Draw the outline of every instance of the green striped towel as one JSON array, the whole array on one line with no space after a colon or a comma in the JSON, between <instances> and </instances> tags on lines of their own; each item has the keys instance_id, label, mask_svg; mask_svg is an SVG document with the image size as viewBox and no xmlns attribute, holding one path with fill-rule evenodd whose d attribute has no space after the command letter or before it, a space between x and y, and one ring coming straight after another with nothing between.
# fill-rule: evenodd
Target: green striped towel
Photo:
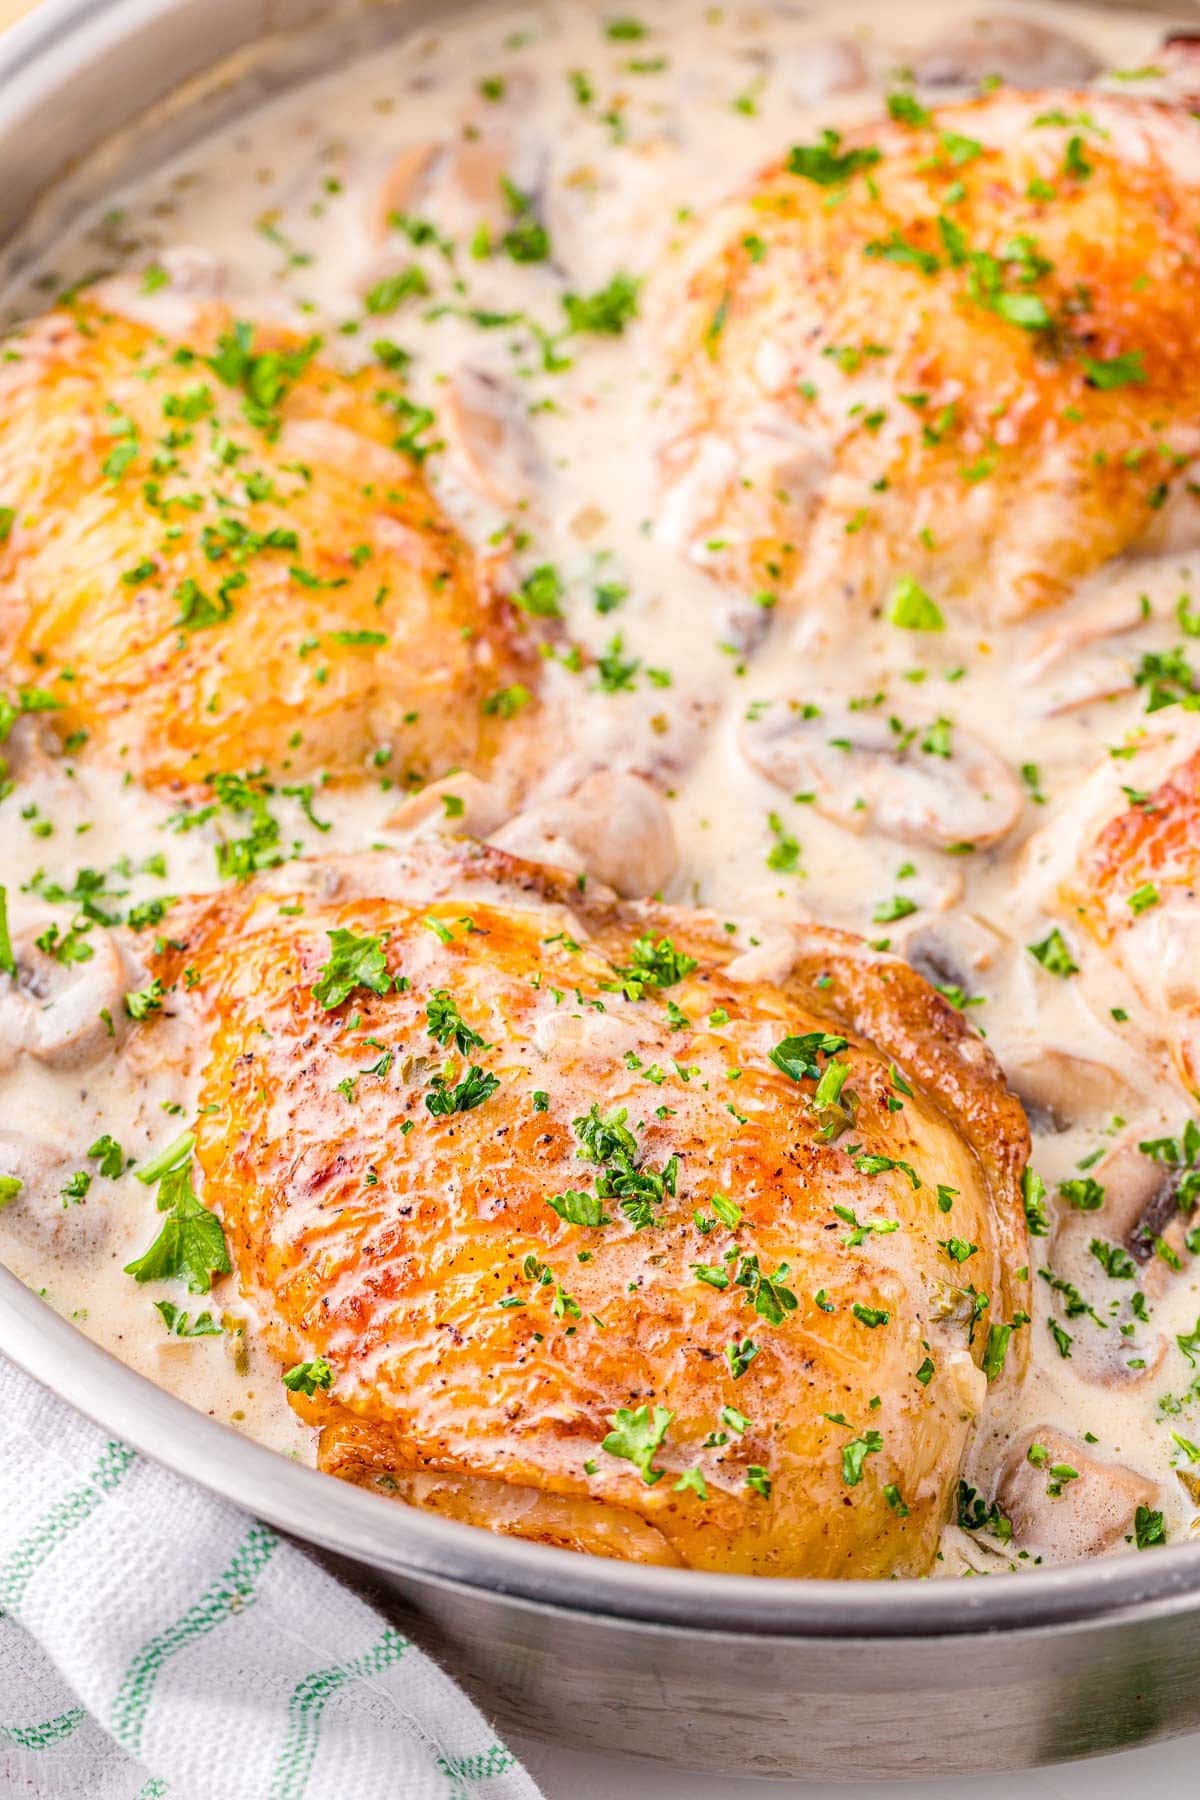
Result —
<instances>
[{"instance_id":1,"label":"green striped towel","mask_svg":"<svg viewBox=\"0 0 1200 1800\"><path fill-rule=\"evenodd\" d=\"M532 1781L453 1682L365 1602L274 1531L114 1442L0 1359L0 1797L33 1800L373 1800L539 1800Z\"/></svg>"}]
</instances>

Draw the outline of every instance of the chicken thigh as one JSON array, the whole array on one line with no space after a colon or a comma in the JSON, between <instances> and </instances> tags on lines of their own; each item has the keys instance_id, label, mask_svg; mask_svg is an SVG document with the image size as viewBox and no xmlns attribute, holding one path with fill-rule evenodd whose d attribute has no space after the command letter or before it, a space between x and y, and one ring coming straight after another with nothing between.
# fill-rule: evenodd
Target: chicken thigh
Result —
<instances>
[{"instance_id":1,"label":"chicken thigh","mask_svg":"<svg viewBox=\"0 0 1200 1800\"><path fill-rule=\"evenodd\" d=\"M320 1465L354 1482L503 1532L630 1559L772 1575L885 1576L929 1571L972 1427L993 1382L1005 1387L1023 1368L1028 1288L1020 1180L1028 1145L1024 1118L984 1044L912 969L847 935L814 926L771 928L651 904L592 899L579 879L464 841L290 867L175 910L152 966L168 991L164 1015L138 1027L144 1052L171 1013L188 1021L200 1075L196 1146L203 1204L222 1220L237 1277L305 1415L321 1427Z\"/></svg>"},{"instance_id":2,"label":"chicken thigh","mask_svg":"<svg viewBox=\"0 0 1200 1800\"><path fill-rule=\"evenodd\" d=\"M357 777L385 760L398 779L424 780L456 765L485 763L503 723L489 697L512 690L523 668L508 607L490 594L485 571L435 506L420 470L434 420L408 400L401 380L378 364L347 375L321 361L319 341L236 321L215 303L198 304L188 342L167 340L147 324L105 309L89 296L35 321L10 341L0 368L0 655L10 681L35 687L64 739L156 786L200 784L209 774L264 766L272 773Z\"/></svg>"},{"instance_id":3,"label":"chicken thigh","mask_svg":"<svg viewBox=\"0 0 1200 1800\"><path fill-rule=\"evenodd\" d=\"M1167 709L1116 758L1108 757L1079 789L1068 828L1048 829L1031 842L1027 854L1037 882L1047 896L1047 909L1060 917L1072 958L1085 967L1094 956L1112 965L1128 983L1131 1004L1140 1001L1141 1021L1150 1036L1168 1049L1184 1087L1193 1095L1200 1091L1200 725L1194 714Z\"/></svg>"},{"instance_id":4,"label":"chicken thigh","mask_svg":"<svg viewBox=\"0 0 1200 1800\"><path fill-rule=\"evenodd\" d=\"M1059 601L1075 580L1123 552L1200 542L1200 513L1190 472L1200 446L1200 371L1193 353L1195 292L1200 261L1200 122L1183 107L1064 89L1026 94L1003 90L973 102L926 109L909 92L892 96L890 118L799 146L704 222L658 273L649 306L665 367L661 404L662 532L720 581L767 604L783 601L835 626L888 604L897 624L935 626L942 607L990 622L1020 618Z\"/></svg>"}]
</instances>

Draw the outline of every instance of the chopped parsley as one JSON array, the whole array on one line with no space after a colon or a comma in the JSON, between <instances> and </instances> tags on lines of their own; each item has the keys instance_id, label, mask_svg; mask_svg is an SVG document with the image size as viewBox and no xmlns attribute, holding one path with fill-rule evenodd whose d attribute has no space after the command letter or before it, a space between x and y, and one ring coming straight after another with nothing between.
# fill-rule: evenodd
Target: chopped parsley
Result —
<instances>
[{"instance_id":1,"label":"chopped parsley","mask_svg":"<svg viewBox=\"0 0 1200 1800\"><path fill-rule=\"evenodd\" d=\"M325 1011L337 1008L360 986L382 997L391 990L392 982L387 969L382 937L375 935L356 936L352 930L336 928L327 932L331 948L330 958L319 970L311 992Z\"/></svg>"},{"instance_id":2,"label":"chopped parsley","mask_svg":"<svg viewBox=\"0 0 1200 1800\"><path fill-rule=\"evenodd\" d=\"M546 1203L564 1221L581 1227L598 1228L611 1223L609 1215L604 1212L600 1196L581 1191L568 1189L561 1193L548 1196Z\"/></svg>"},{"instance_id":3,"label":"chopped parsley","mask_svg":"<svg viewBox=\"0 0 1200 1800\"><path fill-rule=\"evenodd\" d=\"M653 1466L653 1459L663 1443L674 1414L664 1407L655 1406L652 1413L648 1405L644 1404L635 1409L618 1408L610 1420L611 1429L602 1441L601 1448L611 1456L633 1463L647 1486L655 1485L666 1471Z\"/></svg>"},{"instance_id":4,"label":"chopped parsley","mask_svg":"<svg viewBox=\"0 0 1200 1800\"><path fill-rule=\"evenodd\" d=\"M157 1238L143 1255L124 1267L138 1282L183 1279L194 1293L209 1292L214 1274L229 1274L231 1267L221 1221L197 1199L192 1181L191 1157L194 1140L190 1133L138 1170L138 1178L146 1185L157 1184L157 1210L167 1215Z\"/></svg>"},{"instance_id":5,"label":"chopped parsley","mask_svg":"<svg viewBox=\"0 0 1200 1800\"><path fill-rule=\"evenodd\" d=\"M612 336L621 336L630 320L637 317L640 279L619 272L602 288L587 296L568 292L561 297L570 331Z\"/></svg>"},{"instance_id":6,"label":"chopped parsley","mask_svg":"<svg viewBox=\"0 0 1200 1800\"><path fill-rule=\"evenodd\" d=\"M875 146L857 147L842 151L842 137L838 131L828 128L822 131L817 144L792 146L787 162L787 171L824 187L842 186L857 173L874 166L881 160L881 151Z\"/></svg>"},{"instance_id":7,"label":"chopped parsley","mask_svg":"<svg viewBox=\"0 0 1200 1800\"><path fill-rule=\"evenodd\" d=\"M1059 929L1055 926L1043 940L1026 946L1030 953L1040 965L1050 973L1065 978L1077 973L1079 966L1074 960L1065 939Z\"/></svg>"},{"instance_id":8,"label":"chopped parsley","mask_svg":"<svg viewBox=\"0 0 1200 1800\"><path fill-rule=\"evenodd\" d=\"M1167 1536L1163 1511L1140 1504L1136 1510L1134 1520L1134 1541L1137 1549L1142 1550L1167 1544Z\"/></svg>"},{"instance_id":9,"label":"chopped parsley","mask_svg":"<svg viewBox=\"0 0 1200 1800\"><path fill-rule=\"evenodd\" d=\"M155 1302L154 1305L170 1334L181 1339L223 1335L223 1328L208 1311L201 1312L193 1319L172 1302L164 1300Z\"/></svg>"},{"instance_id":10,"label":"chopped parsley","mask_svg":"<svg viewBox=\"0 0 1200 1800\"><path fill-rule=\"evenodd\" d=\"M862 1482L866 1458L881 1451L883 1446L882 1434L878 1430L870 1429L843 1445L841 1452L841 1464L842 1480L847 1487L854 1487Z\"/></svg>"},{"instance_id":11,"label":"chopped parsley","mask_svg":"<svg viewBox=\"0 0 1200 1800\"><path fill-rule=\"evenodd\" d=\"M297 1364L285 1371L282 1377L284 1386L290 1391L311 1397L319 1390L329 1390L332 1384L333 1372L326 1358L318 1357Z\"/></svg>"},{"instance_id":12,"label":"chopped parsley","mask_svg":"<svg viewBox=\"0 0 1200 1800\"><path fill-rule=\"evenodd\" d=\"M912 577L904 576L895 583L887 608L887 616L890 623L902 629L929 632L939 632L945 629L944 616L926 591Z\"/></svg>"},{"instance_id":13,"label":"chopped parsley","mask_svg":"<svg viewBox=\"0 0 1200 1800\"><path fill-rule=\"evenodd\" d=\"M427 1005L427 1027L431 1036L444 1047L452 1045L463 1056L475 1048L486 1047L484 1039L465 1022L454 999L445 988L432 989Z\"/></svg>"},{"instance_id":14,"label":"chopped parsley","mask_svg":"<svg viewBox=\"0 0 1200 1800\"><path fill-rule=\"evenodd\" d=\"M425 1097L426 1107L432 1116L447 1116L473 1110L488 1100L500 1086L499 1077L472 1063L465 1076L455 1084L450 1084L446 1076L440 1073L433 1077L430 1091Z\"/></svg>"},{"instance_id":15,"label":"chopped parsley","mask_svg":"<svg viewBox=\"0 0 1200 1800\"><path fill-rule=\"evenodd\" d=\"M96 1139L87 1151L88 1159L99 1160L98 1174L109 1179L115 1179L121 1176L126 1166L126 1159L121 1146L112 1136L106 1133Z\"/></svg>"},{"instance_id":16,"label":"chopped parsley","mask_svg":"<svg viewBox=\"0 0 1200 1800\"><path fill-rule=\"evenodd\" d=\"M641 999L648 987L666 988L677 984L698 967L696 959L676 949L672 940L665 936L655 942L649 934L634 939L628 964L614 964L615 971L622 977L620 990L631 1000Z\"/></svg>"}]
</instances>

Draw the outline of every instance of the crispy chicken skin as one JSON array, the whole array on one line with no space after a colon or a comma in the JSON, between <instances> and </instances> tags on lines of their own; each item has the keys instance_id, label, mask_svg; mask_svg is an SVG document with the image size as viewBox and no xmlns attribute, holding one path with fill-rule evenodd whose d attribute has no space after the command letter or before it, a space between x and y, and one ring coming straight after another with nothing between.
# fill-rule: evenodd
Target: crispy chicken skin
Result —
<instances>
[{"instance_id":1,"label":"crispy chicken skin","mask_svg":"<svg viewBox=\"0 0 1200 1800\"><path fill-rule=\"evenodd\" d=\"M1192 1094L1200 1093L1200 723L1175 711L1142 736L1132 756L1123 756L1115 768L1109 758L1084 785L1075 809L1076 825L1046 854L1058 910L1079 958L1096 953L1116 964L1145 1008L1144 1025L1169 1051L1181 1080ZM1036 862L1039 847L1036 839L1030 849Z\"/></svg>"},{"instance_id":2,"label":"crispy chicken skin","mask_svg":"<svg viewBox=\"0 0 1200 1800\"><path fill-rule=\"evenodd\" d=\"M50 716L64 737L87 733L87 752L117 763L151 786L195 784L210 772L252 768L350 778L366 771L374 752L392 751L392 772L421 779L486 759L496 727L484 710L488 695L516 679L512 629L503 605L491 601L471 553L440 514L404 441L420 455L424 418L405 398L401 381L377 367L348 376L323 363L316 347L280 330L245 326L214 304L200 304L186 345L85 298L37 320L9 342L0 369L0 493L9 527L0 549L0 656L10 680L47 688L60 708Z\"/></svg>"},{"instance_id":3,"label":"crispy chicken skin","mask_svg":"<svg viewBox=\"0 0 1200 1800\"><path fill-rule=\"evenodd\" d=\"M928 1571L989 1372L1003 1384L1021 1372L1026 1332L1005 1329L1028 1303L1020 1178L1028 1147L1026 1123L986 1047L914 971L845 934L816 927L729 930L709 913L589 898L577 880L464 841L299 865L174 910L155 970L189 1018L201 1068L197 1145L205 1203L222 1216L237 1277L281 1362L327 1360L331 1379L295 1404L321 1428L320 1464L345 1478L502 1532L636 1560L774 1575L879 1577ZM347 957L367 983L330 986Z\"/></svg>"},{"instance_id":4,"label":"crispy chicken skin","mask_svg":"<svg viewBox=\"0 0 1200 1800\"><path fill-rule=\"evenodd\" d=\"M989 620L1016 619L1058 602L1073 581L1123 552L1198 541L1200 517L1188 471L1200 445L1200 367L1194 354L1195 300L1200 263L1200 122L1182 108L1119 96L1061 90L994 96L926 111L913 102L897 116L797 149L707 220L659 274L652 308L666 362L661 460L664 531L724 583L832 618L883 605L903 577L924 586L935 601Z\"/></svg>"}]
</instances>

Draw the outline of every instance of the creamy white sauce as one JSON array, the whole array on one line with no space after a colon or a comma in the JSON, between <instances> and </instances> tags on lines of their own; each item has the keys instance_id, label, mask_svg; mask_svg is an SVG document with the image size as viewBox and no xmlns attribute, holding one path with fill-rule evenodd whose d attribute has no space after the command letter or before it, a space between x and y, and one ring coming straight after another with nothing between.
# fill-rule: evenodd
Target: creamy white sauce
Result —
<instances>
[{"instance_id":1,"label":"creamy white sauce","mask_svg":"<svg viewBox=\"0 0 1200 1800\"><path fill-rule=\"evenodd\" d=\"M895 945L937 937L945 979L982 998L969 1011L1023 1094L1052 1105L1062 1056L1091 1064L1089 1102L1066 1130L1035 1129L1035 1164L1051 1191L1123 1128L1142 1138L1178 1131L1188 1110L1134 996L1116 971L1089 967L1087 983L1047 975L1024 948L1050 928L1032 835L1069 822L1082 775L1144 717L1129 676L1143 652L1177 644L1176 598L1198 592L1188 562L1168 556L1104 570L1064 608L994 635L954 620L936 639L864 623L847 653L791 620L734 604L678 554L655 500L655 364L644 327L563 342L572 366L547 373L534 335L522 324L485 328L462 313L519 314L558 334L564 293L592 294L619 272L643 278L694 217L793 143L877 111L890 81L961 12L922 3L702 7L694 0L605 10L563 3L477 9L435 34L423 31L272 104L110 202L8 304L13 316L39 309L63 285L95 270L164 265L172 280L151 295L119 276L114 298L168 328L186 331L191 293L217 292L238 317L277 316L322 335L335 356L386 335L412 353L412 393L438 409L462 366L493 376L515 395L538 472L526 505L481 497L454 454L432 457L428 470L447 508L476 543L513 520L529 539L522 566L553 563L567 580L567 638L601 653L619 633L624 657L640 662L630 693L602 694L594 675L546 663L545 687L569 712L572 736L541 789L568 789L588 767L637 767L666 788L682 859L669 897L769 919L817 918ZM120 1063L79 1077L53 1076L23 1060L0 1077L0 1111L30 1137L57 1146L61 1162L0 1215L0 1255L90 1334L197 1406L296 1456L311 1457L309 1435L288 1409L275 1367L234 1334L183 1342L168 1336L152 1299L245 1317L231 1281L210 1298L136 1285L121 1271L156 1231L152 1193L133 1177L95 1180L81 1205L61 1205L57 1190L103 1131L141 1161L177 1133L193 1099L167 1054L134 1080ZM944 717L965 725L1013 770L1036 763L1021 821L996 852L960 857L841 825L769 783L742 756L737 736L748 709L774 699L879 693L899 718ZM1200 1399L1164 1412L1161 1395L1186 1396L1192 1373L1173 1341L1200 1313L1200 1282L1188 1257L1152 1298L1152 1329L1169 1347L1153 1375L1100 1385L1056 1351L1047 1325L1049 1293L1035 1277L1032 1366L1014 1419L988 1421L968 1473L987 1492L1009 1436L1042 1424L1095 1435L1096 1454L1149 1475L1173 1537L1193 1528L1171 1430L1200 1438ZM214 825L180 834L167 807L103 771L32 761L0 808L2 875L14 900L41 869L69 886L77 869L164 856L167 873L117 880L133 900L215 886ZM389 171L408 148L451 140L466 122L507 137L513 181L531 196L553 246L546 263L470 254L475 207L448 181L412 207L455 243L452 256L386 225ZM384 839L397 796L372 786L317 806L333 825L322 835L282 804L286 836L313 850L351 849ZM1163 29L1152 20L1072 7L1060 25L1116 69L1154 64ZM364 295L414 262L428 279L427 297L364 321ZM946 1567L1004 1566L950 1527ZM1092 636L1087 620L1125 607L1130 630ZM919 910L891 926L872 917L898 894ZM608 35L606 20L641 18L645 35ZM613 612L594 605L602 583L626 590ZM1049 1261L1046 1238L1033 1241L1034 1269Z\"/></svg>"}]
</instances>

